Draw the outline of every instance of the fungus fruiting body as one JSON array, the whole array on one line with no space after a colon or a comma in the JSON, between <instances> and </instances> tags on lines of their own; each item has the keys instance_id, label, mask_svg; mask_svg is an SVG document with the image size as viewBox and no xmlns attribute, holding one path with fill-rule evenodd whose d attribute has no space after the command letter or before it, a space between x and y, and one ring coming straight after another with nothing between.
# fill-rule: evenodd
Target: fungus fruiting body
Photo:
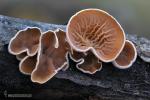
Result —
<instances>
[{"instance_id":1,"label":"fungus fruiting body","mask_svg":"<svg viewBox=\"0 0 150 100\"><path fill-rule=\"evenodd\" d=\"M116 68L124 69L129 68L135 61L137 57L137 53L136 49L134 45L131 41L128 40L127 39L123 50L120 54L115 61L113 61L114 66L118 67Z\"/></svg>"},{"instance_id":2,"label":"fungus fruiting body","mask_svg":"<svg viewBox=\"0 0 150 100\"><path fill-rule=\"evenodd\" d=\"M28 56L26 52L23 52L23 53L16 55L17 60L21 61L21 60L27 56Z\"/></svg>"},{"instance_id":3,"label":"fungus fruiting body","mask_svg":"<svg viewBox=\"0 0 150 100\"><path fill-rule=\"evenodd\" d=\"M32 56L36 54L38 50L39 44L39 39L41 35L41 32L39 28L31 28L29 27L24 30L19 31L11 40L9 45L8 49L11 54L18 55L24 52L27 52L28 55Z\"/></svg>"},{"instance_id":4,"label":"fungus fruiting body","mask_svg":"<svg viewBox=\"0 0 150 100\"><path fill-rule=\"evenodd\" d=\"M36 65L37 59L37 55L33 55L35 56L28 56L21 60L20 64L19 65L19 69L21 73L22 71L22 73L27 75L31 75L31 74L34 69Z\"/></svg>"},{"instance_id":5,"label":"fungus fruiting body","mask_svg":"<svg viewBox=\"0 0 150 100\"><path fill-rule=\"evenodd\" d=\"M90 51L86 53L76 52L78 51L73 51L73 53L71 55L71 59L75 61L77 63L76 67L78 67L76 68L85 73L92 74L96 73L96 72L101 70L102 68L102 62L100 62L98 58L91 52Z\"/></svg>"},{"instance_id":6,"label":"fungus fruiting body","mask_svg":"<svg viewBox=\"0 0 150 100\"><path fill-rule=\"evenodd\" d=\"M20 72L27 75L31 75L32 82L36 82L42 84L49 80L61 70L66 70L69 66L69 62L68 55L76 64L76 68L84 73L93 74L102 69L102 62L113 62L114 66L121 69L129 68L135 61L137 56L137 52L135 47L133 43L126 39L124 31L121 26L113 16L102 10L98 9L86 9L78 12L70 18L66 28L66 32L60 29L53 31L50 30L42 33L40 29L36 27L28 27L24 30L20 30L10 41L8 49L11 54L16 55L16 58L20 61L19 68Z\"/></svg>"},{"instance_id":7,"label":"fungus fruiting body","mask_svg":"<svg viewBox=\"0 0 150 100\"><path fill-rule=\"evenodd\" d=\"M125 42L125 35L124 31L118 22L109 14L104 11L97 9L88 9L80 11L71 17L67 26L67 33L66 31L67 40L73 49L80 52L86 52L90 50L94 53L97 58L104 62L110 62L115 60L122 50L124 46Z\"/></svg>"},{"instance_id":8,"label":"fungus fruiting body","mask_svg":"<svg viewBox=\"0 0 150 100\"><path fill-rule=\"evenodd\" d=\"M46 82L50 79L60 70L67 64L68 64L68 60L66 56L68 51L67 45L68 45L66 41L64 40L63 36L65 36L65 33L62 31L57 31L54 33L53 31L49 31L45 33L41 36L40 42L40 46L38 55L38 59L36 67L32 73L31 76L31 80L34 82L42 83L41 84Z\"/></svg>"},{"instance_id":9,"label":"fungus fruiting body","mask_svg":"<svg viewBox=\"0 0 150 100\"><path fill-rule=\"evenodd\" d=\"M30 75L34 68L35 68L37 58L36 60L36 54L38 50L39 46L39 42L41 35L41 30L39 28L35 27L27 27L26 29L22 30L21 30L18 32L17 33L11 40L9 44L9 45L8 49L10 53L16 55L16 58L20 61L21 61L19 65L19 70L24 74Z\"/></svg>"}]
</instances>

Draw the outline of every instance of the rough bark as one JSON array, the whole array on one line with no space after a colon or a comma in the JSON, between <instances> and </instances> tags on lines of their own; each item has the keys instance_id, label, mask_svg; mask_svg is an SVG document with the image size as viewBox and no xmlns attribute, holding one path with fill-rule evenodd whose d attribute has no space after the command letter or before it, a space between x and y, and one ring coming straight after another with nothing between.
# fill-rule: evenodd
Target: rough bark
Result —
<instances>
[{"instance_id":1,"label":"rough bark","mask_svg":"<svg viewBox=\"0 0 150 100\"><path fill-rule=\"evenodd\" d=\"M43 32L49 30L54 30L58 28L65 30L66 26L64 25L57 25L39 22L21 19L8 17L0 15L0 98L8 98L6 95L10 93L21 93L28 94L26 93L32 94L32 98L37 99L43 98L48 99L61 99L59 100L65 99L69 100L70 99L93 100L97 100L101 99L108 100L150 100L150 40L136 36L137 35L131 35L127 34L127 38L135 43L138 53L138 57L136 61L131 68L125 70L121 70L114 67L111 63L103 64L103 69L95 74L91 75L85 74L79 71L75 67L75 63L70 60L70 66L68 70L64 71L60 71L53 79L42 85L37 84L30 81L30 77L22 74L19 72L18 63L19 63L16 59L16 57L8 53L7 47L10 40L16 33L18 31L27 27L40 27Z\"/></svg>"}]
</instances>

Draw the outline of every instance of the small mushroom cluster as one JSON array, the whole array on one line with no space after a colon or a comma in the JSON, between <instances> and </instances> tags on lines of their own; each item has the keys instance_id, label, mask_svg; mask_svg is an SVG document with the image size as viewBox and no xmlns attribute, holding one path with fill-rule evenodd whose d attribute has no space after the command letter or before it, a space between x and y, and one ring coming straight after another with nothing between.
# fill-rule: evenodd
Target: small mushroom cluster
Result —
<instances>
[{"instance_id":1,"label":"small mushroom cluster","mask_svg":"<svg viewBox=\"0 0 150 100\"><path fill-rule=\"evenodd\" d=\"M20 30L11 40L8 48L10 53L16 56L18 60L20 60L19 68L22 73L29 75L31 75L31 80L38 83L42 84L46 82L52 78L56 74L61 70L65 70L69 67L69 63L68 56L77 63L76 68L85 73L93 74L102 69L102 62L106 63L111 61L114 65L114 66L120 69L125 69L130 67L135 61L137 56L137 52L135 47L133 43L126 39L124 31L121 26L114 17L104 11L97 9L86 9L78 12L70 18L65 32L60 29L53 31L49 30L49 31L43 33L39 28L35 27L29 27L23 30Z\"/></svg>"},{"instance_id":2,"label":"small mushroom cluster","mask_svg":"<svg viewBox=\"0 0 150 100\"><path fill-rule=\"evenodd\" d=\"M92 62L92 58L98 60L94 60L93 64L96 66L97 63L100 63L100 66L102 66L101 62L113 62L114 66L118 67L116 68L124 69L130 67L136 59L137 55L137 52L134 45L131 41L127 40L126 41L125 33L121 26L113 16L102 10L98 9L86 9L78 12L70 18L69 23L68 22L66 36L68 42L73 49L78 52L84 53L88 53L88 52L92 53L92 57L90 57L90 58ZM96 72L97 71L92 71L94 72L88 72L92 74ZM96 69L98 70L102 69L100 67ZM77 65L77 68L82 68ZM77 55L78 56L81 54ZM95 56L96 58L93 57Z\"/></svg>"},{"instance_id":3,"label":"small mushroom cluster","mask_svg":"<svg viewBox=\"0 0 150 100\"><path fill-rule=\"evenodd\" d=\"M66 38L66 33L60 30L52 31L50 30L46 32L42 33L40 29L35 27L30 27L23 30L19 31L11 40L8 48L10 53L16 55L17 59L21 61L19 65L19 68L22 73L29 75L31 75L31 80L34 82L41 83L41 84L46 82L50 79L60 70L64 67L68 67L69 62L68 64L67 52L69 51L70 47L67 42L65 36Z\"/></svg>"}]
</instances>

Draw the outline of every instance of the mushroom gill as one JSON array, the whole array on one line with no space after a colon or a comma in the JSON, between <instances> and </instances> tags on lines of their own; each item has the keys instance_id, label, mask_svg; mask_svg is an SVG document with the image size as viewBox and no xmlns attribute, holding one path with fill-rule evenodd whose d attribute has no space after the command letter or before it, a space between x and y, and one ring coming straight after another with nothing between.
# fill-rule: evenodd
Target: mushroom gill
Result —
<instances>
[{"instance_id":1,"label":"mushroom gill","mask_svg":"<svg viewBox=\"0 0 150 100\"><path fill-rule=\"evenodd\" d=\"M132 65L135 61L137 57L137 53L136 49L134 45L131 41L127 40L126 39L125 45L122 52L120 54L115 61L113 61L114 66L120 69L125 69L131 67L129 66L133 66Z\"/></svg>"},{"instance_id":2,"label":"mushroom gill","mask_svg":"<svg viewBox=\"0 0 150 100\"><path fill-rule=\"evenodd\" d=\"M39 28L33 27L29 27L25 29L18 32L11 40L9 44L9 45L8 49L10 53L16 55L20 54L24 52L27 52L28 55L31 56L35 55L37 53L39 45L39 39L41 35L41 32Z\"/></svg>"},{"instance_id":3,"label":"mushroom gill","mask_svg":"<svg viewBox=\"0 0 150 100\"><path fill-rule=\"evenodd\" d=\"M77 63L76 68L85 73L91 74L95 74L96 72L101 70L102 68L102 62L100 62L98 58L91 52L90 51L86 53L76 52L78 51L73 51L71 55L71 59Z\"/></svg>"},{"instance_id":4,"label":"mushroom gill","mask_svg":"<svg viewBox=\"0 0 150 100\"><path fill-rule=\"evenodd\" d=\"M71 47L75 50L81 52L86 52L90 50L93 52L96 57L100 60L104 62L110 62L115 60L122 50L124 46L125 42L125 35L124 31L120 25L114 17L104 11L97 9L86 9L80 11L71 17L68 24L67 25L67 30L66 34L67 40Z\"/></svg>"},{"instance_id":5,"label":"mushroom gill","mask_svg":"<svg viewBox=\"0 0 150 100\"><path fill-rule=\"evenodd\" d=\"M55 31L55 34L53 31L49 31L45 33L41 36L40 43L40 47L39 49L37 62L36 67L33 71L31 75L31 80L34 82L40 83L41 84L46 82L50 79L60 70L65 66L65 68L67 63L68 65L68 60L66 56L68 51L68 46L69 46L64 37L65 37L65 32L58 30L59 31Z\"/></svg>"}]
</instances>

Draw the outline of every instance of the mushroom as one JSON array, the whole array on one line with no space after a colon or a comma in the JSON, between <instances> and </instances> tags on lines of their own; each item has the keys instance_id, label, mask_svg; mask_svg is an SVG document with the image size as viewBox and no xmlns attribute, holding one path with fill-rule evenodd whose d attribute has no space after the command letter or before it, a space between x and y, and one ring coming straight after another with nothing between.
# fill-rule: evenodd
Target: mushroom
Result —
<instances>
[{"instance_id":1,"label":"mushroom","mask_svg":"<svg viewBox=\"0 0 150 100\"><path fill-rule=\"evenodd\" d=\"M41 32L39 28L33 27L29 27L25 29L18 32L11 40L9 44L9 45L8 49L11 54L18 55L24 52L27 52L28 55L31 56L35 55L37 53L39 45L39 39L41 35Z\"/></svg>"},{"instance_id":2,"label":"mushroom","mask_svg":"<svg viewBox=\"0 0 150 100\"><path fill-rule=\"evenodd\" d=\"M98 59L104 62L109 62L113 61L118 57L124 46L126 40L124 31L121 26L114 17L104 11L97 9L86 9L80 11L71 17L67 25L66 34L67 40L71 47L75 50L79 52L86 52L90 50L91 50Z\"/></svg>"},{"instance_id":3,"label":"mushroom","mask_svg":"<svg viewBox=\"0 0 150 100\"><path fill-rule=\"evenodd\" d=\"M46 82L50 79L60 70L65 66L65 68L67 63L68 65L67 51L68 53L69 46L65 39L66 35L65 32L61 31L62 30L58 30L54 32L53 31L49 31L45 33L41 36L40 43L40 47L39 49L37 62L36 67L33 71L31 75L31 80L34 82L40 83L41 84Z\"/></svg>"},{"instance_id":4,"label":"mushroom","mask_svg":"<svg viewBox=\"0 0 150 100\"><path fill-rule=\"evenodd\" d=\"M19 65L19 69L21 73L22 71L22 73L27 75L31 75L31 74L34 69L36 65L37 59L37 54L33 56L28 56L21 60L21 61Z\"/></svg>"},{"instance_id":5,"label":"mushroom","mask_svg":"<svg viewBox=\"0 0 150 100\"><path fill-rule=\"evenodd\" d=\"M101 70L102 68L102 62L100 62L98 58L91 52L90 51L86 53L76 52L78 51L73 51L72 55L70 56L73 61L77 62L77 66L76 64L77 69L78 69L83 72L85 73L92 74L96 73L96 72Z\"/></svg>"},{"instance_id":6,"label":"mushroom","mask_svg":"<svg viewBox=\"0 0 150 100\"><path fill-rule=\"evenodd\" d=\"M127 40L126 39L125 45L123 50L120 54L115 61L113 61L114 66L120 69L125 69L131 67L129 66L133 66L132 65L135 61L137 57L137 53L136 49L134 45L131 41Z\"/></svg>"},{"instance_id":7,"label":"mushroom","mask_svg":"<svg viewBox=\"0 0 150 100\"><path fill-rule=\"evenodd\" d=\"M23 53L16 55L17 60L21 61L21 60L27 56L27 54L28 53L24 52Z\"/></svg>"}]
</instances>

